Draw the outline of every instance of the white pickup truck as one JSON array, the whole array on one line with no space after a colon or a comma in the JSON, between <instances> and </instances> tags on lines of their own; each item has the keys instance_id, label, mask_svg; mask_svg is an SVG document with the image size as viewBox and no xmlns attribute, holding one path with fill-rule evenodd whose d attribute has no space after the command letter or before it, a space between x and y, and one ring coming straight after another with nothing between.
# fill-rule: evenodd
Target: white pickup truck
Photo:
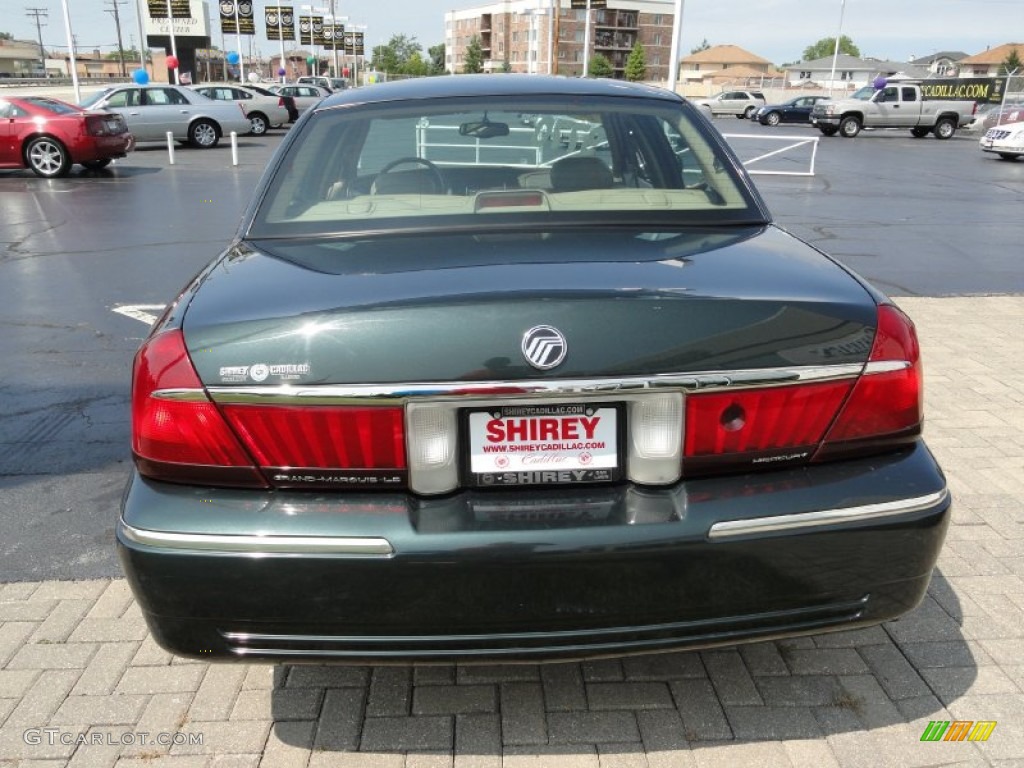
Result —
<instances>
[{"instance_id":1,"label":"white pickup truck","mask_svg":"<svg viewBox=\"0 0 1024 768\"><path fill-rule=\"evenodd\" d=\"M909 128L913 136L920 138L932 132L938 139L947 139L953 136L958 128L970 121L976 108L974 101L931 100L923 98L920 84L903 81L886 85L866 100L852 98L819 102L812 110L811 123L827 136L838 134L848 138L856 137L863 128Z\"/></svg>"}]
</instances>

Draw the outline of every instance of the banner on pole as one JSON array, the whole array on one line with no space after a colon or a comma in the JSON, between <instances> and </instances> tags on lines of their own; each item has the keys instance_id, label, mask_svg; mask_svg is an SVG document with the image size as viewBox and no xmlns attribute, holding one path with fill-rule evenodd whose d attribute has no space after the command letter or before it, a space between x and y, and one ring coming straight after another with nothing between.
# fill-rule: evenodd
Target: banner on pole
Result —
<instances>
[{"instance_id":1,"label":"banner on pole","mask_svg":"<svg viewBox=\"0 0 1024 768\"><path fill-rule=\"evenodd\" d=\"M255 27L254 12L252 0L220 0L219 5L220 12L221 32L225 34L255 35ZM236 23L236 2L237 4L237 26Z\"/></svg>"},{"instance_id":2,"label":"banner on pole","mask_svg":"<svg viewBox=\"0 0 1024 768\"><path fill-rule=\"evenodd\" d=\"M268 40L295 40L295 22L292 6L268 6L265 10L265 20Z\"/></svg>"}]
</instances>

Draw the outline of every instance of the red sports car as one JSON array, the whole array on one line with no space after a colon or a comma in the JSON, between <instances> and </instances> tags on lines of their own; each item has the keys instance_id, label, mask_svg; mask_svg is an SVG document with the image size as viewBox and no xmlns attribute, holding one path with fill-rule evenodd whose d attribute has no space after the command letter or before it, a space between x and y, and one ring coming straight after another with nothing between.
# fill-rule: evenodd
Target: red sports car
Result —
<instances>
[{"instance_id":1,"label":"red sports car","mask_svg":"<svg viewBox=\"0 0 1024 768\"><path fill-rule=\"evenodd\" d=\"M30 168L38 177L51 178L66 175L73 164L78 163L91 170L102 169L115 158L124 157L135 145L123 117L112 113L88 113L81 108L50 97L0 97L0 168Z\"/></svg>"}]
</instances>

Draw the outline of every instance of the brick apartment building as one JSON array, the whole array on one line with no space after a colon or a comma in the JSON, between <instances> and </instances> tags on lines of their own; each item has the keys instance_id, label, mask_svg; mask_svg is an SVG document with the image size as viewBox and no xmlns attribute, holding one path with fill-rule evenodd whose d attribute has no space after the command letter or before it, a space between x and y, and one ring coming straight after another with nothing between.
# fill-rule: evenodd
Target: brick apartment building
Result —
<instances>
[{"instance_id":1,"label":"brick apartment building","mask_svg":"<svg viewBox=\"0 0 1024 768\"><path fill-rule=\"evenodd\" d=\"M583 74L587 10L571 8L571 0L500 0L491 4L445 13L446 68L453 73L462 73L467 47L474 36L479 37L483 51L484 71L576 75ZM673 0L607 0L606 7L591 9L590 55L603 54L612 64L615 78L623 78L627 58L638 39L644 49L648 80L666 80L668 75L673 27Z\"/></svg>"}]
</instances>

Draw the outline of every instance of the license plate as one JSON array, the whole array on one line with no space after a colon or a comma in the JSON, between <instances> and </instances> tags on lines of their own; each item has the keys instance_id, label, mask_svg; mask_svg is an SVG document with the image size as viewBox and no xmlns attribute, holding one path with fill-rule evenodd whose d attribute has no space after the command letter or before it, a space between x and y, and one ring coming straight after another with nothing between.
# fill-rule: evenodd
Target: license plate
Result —
<instances>
[{"instance_id":1,"label":"license plate","mask_svg":"<svg viewBox=\"0 0 1024 768\"><path fill-rule=\"evenodd\" d=\"M549 405L508 405L468 411L465 420L468 473L472 486L554 485L608 482L620 479L622 464L620 445L621 411L617 406L606 404L553 404Z\"/></svg>"},{"instance_id":2,"label":"license plate","mask_svg":"<svg viewBox=\"0 0 1024 768\"><path fill-rule=\"evenodd\" d=\"M993 145L993 140L988 138L983 138L981 142L981 146L987 148L991 148Z\"/></svg>"}]
</instances>

